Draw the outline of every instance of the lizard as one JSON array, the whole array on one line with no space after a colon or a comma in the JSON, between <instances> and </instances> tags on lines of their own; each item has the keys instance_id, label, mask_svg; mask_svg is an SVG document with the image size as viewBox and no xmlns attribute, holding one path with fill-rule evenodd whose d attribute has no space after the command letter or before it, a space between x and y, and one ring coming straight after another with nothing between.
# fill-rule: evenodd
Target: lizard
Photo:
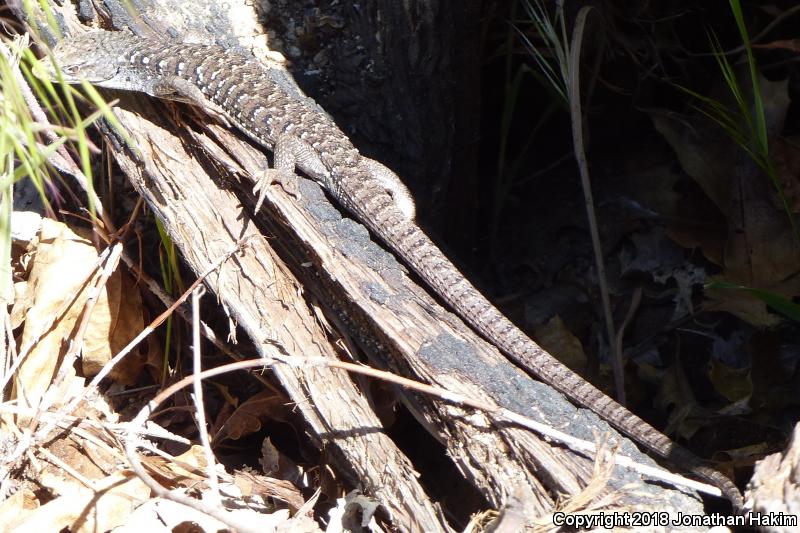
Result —
<instances>
[{"instance_id":1,"label":"lizard","mask_svg":"<svg viewBox=\"0 0 800 533\"><path fill-rule=\"evenodd\" d=\"M256 176L257 209L261 206L266 186L278 182L288 193L297 195L296 168L319 183L333 198L378 237L478 333L516 363L578 405L589 409L650 451L716 485L737 511L743 508L742 495L731 480L618 403L541 348L482 295L415 222L415 207L410 193L396 174L380 163L362 155L328 115L312 101L287 85L272 69L258 61L216 45L189 44L154 38L143 38L126 31L93 30L61 41L52 49L51 62L40 62L38 76L70 83L88 82L103 88L143 92L154 97L192 104L236 127L250 139L273 152L273 167Z\"/></svg>"}]
</instances>

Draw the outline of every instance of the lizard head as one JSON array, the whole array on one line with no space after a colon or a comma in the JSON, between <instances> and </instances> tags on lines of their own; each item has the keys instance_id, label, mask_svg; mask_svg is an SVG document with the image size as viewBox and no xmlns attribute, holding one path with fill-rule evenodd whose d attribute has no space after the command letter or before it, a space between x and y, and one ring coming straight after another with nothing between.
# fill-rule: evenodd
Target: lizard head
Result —
<instances>
[{"instance_id":1,"label":"lizard head","mask_svg":"<svg viewBox=\"0 0 800 533\"><path fill-rule=\"evenodd\" d=\"M59 81L59 70L64 81L71 84L78 83L83 80L96 85L102 86L104 81L110 80L116 76L120 68L117 58L123 50L115 50L120 44L119 38L115 39L108 38L112 32L102 31L92 31L76 36L67 38L61 41L51 50L50 60L44 59L39 61L33 72L39 77L53 81Z\"/></svg>"}]
</instances>

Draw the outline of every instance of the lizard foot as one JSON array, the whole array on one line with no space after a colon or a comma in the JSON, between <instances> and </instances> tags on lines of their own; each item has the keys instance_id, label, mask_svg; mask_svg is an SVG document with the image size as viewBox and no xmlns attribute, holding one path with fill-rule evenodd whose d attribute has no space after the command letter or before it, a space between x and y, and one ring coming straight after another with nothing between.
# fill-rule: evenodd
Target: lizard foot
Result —
<instances>
[{"instance_id":1,"label":"lizard foot","mask_svg":"<svg viewBox=\"0 0 800 533\"><path fill-rule=\"evenodd\" d=\"M278 183L286 193L296 198L300 197L298 182L298 178L292 171L277 169L267 169L260 172L255 176L256 182L253 188L253 192L257 197L255 211L258 212L266 195L267 186Z\"/></svg>"}]
</instances>

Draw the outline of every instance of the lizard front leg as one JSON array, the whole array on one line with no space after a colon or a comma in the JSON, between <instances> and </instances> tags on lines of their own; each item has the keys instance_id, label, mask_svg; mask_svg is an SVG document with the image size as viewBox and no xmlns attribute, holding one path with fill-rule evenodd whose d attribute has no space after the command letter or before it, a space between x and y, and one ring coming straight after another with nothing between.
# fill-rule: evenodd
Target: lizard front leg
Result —
<instances>
[{"instance_id":1,"label":"lizard front leg","mask_svg":"<svg viewBox=\"0 0 800 533\"><path fill-rule=\"evenodd\" d=\"M157 80L146 88L145 92L158 98L181 102L196 106L202 109L226 127L232 127L228 116L222 108L207 98L205 94L196 86L190 82L177 76L171 75Z\"/></svg>"}]
</instances>

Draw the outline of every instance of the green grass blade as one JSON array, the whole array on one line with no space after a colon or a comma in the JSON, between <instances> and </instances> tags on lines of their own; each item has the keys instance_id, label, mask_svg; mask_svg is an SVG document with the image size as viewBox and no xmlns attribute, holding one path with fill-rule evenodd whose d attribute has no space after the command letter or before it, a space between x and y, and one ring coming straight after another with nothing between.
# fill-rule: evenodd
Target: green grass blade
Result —
<instances>
[{"instance_id":1,"label":"green grass blade","mask_svg":"<svg viewBox=\"0 0 800 533\"><path fill-rule=\"evenodd\" d=\"M724 281L715 281L705 285L705 289L739 290L747 292L751 294L766 304L772 310L796 322L800 322L800 306L787 297L771 292L759 289L752 288Z\"/></svg>"}]
</instances>

